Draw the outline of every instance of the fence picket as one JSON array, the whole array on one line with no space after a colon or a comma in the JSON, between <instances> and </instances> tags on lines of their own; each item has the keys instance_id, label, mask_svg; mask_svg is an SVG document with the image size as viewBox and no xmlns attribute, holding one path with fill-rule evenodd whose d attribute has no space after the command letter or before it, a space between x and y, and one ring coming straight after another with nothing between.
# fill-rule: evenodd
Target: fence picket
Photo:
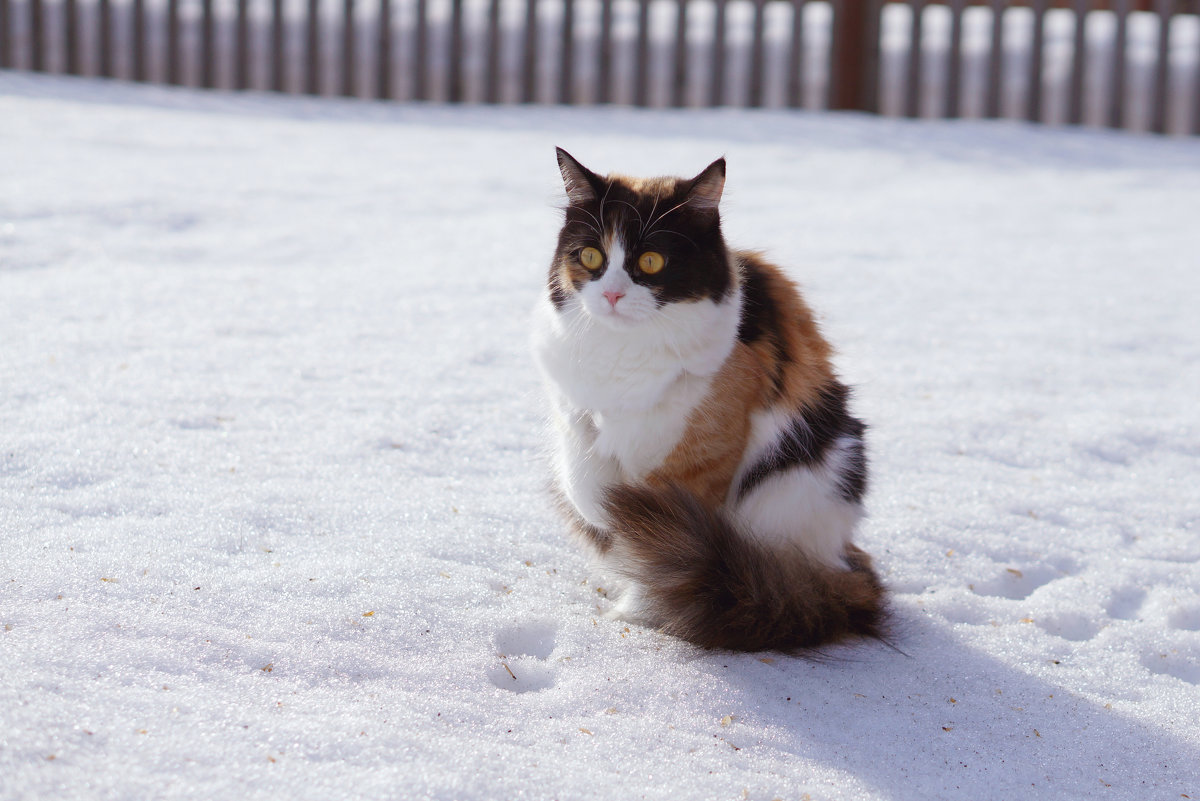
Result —
<instances>
[{"instance_id":1,"label":"fence picket","mask_svg":"<svg viewBox=\"0 0 1200 801\"><path fill-rule=\"evenodd\" d=\"M392 57L392 23L391 0L379 0L380 18L377 30L376 77L375 96L380 99L392 99L391 85Z\"/></svg>"},{"instance_id":2,"label":"fence picket","mask_svg":"<svg viewBox=\"0 0 1200 801\"><path fill-rule=\"evenodd\" d=\"M1042 91L1045 39L1045 20L1048 7L1048 0L1031 0L1034 18L1031 45L1031 61L1028 85L1026 119L1035 122L1042 118Z\"/></svg>"},{"instance_id":3,"label":"fence picket","mask_svg":"<svg viewBox=\"0 0 1200 801\"><path fill-rule=\"evenodd\" d=\"M522 73L522 88L521 103L532 103L536 101L537 78L536 74L537 58L537 50L539 38L537 7L537 0L526 0L526 11L523 48Z\"/></svg>"},{"instance_id":4,"label":"fence picket","mask_svg":"<svg viewBox=\"0 0 1200 801\"><path fill-rule=\"evenodd\" d=\"M342 81L341 92L343 96L351 97L357 95L356 76L356 46L355 13L355 0L344 0L343 11L342 64Z\"/></svg>"},{"instance_id":5,"label":"fence picket","mask_svg":"<svg viewBox=\"0 0 1200 801\"><path fill-rule=\"evenodd\" d=\"M132 11L132 79L142 83L148 80L146 51L147 47L146 22L146 9L144 0L133 0Z\"/></svg>"},{"instance_id":6,"label":"fence picket","mask_svg":"<svg viewBox=\"0 0 1200 801\"><path fill-rule=\"evenodd\" d=\"M309 94L319 94L320 38L320 9L319 0L307 0L306 33L305 64L305 74L304 91Z\"/></svg>"},{"instance_id":7,"label":"fence picket","mask_svg":"<svg viewBox=\"0 0 1200 801\"><path fill-rule=\"evenodd\" d=\"M450 25L447 99L451 102L457 103L463 100L462 54L463 50L463 0L451 0L451 18Z\"/></svg>"},{"instance_id":8,"label":"fence picket","mask_svg":"<svg viewBox=\"0 0 1200 801\"><path fill-rule=\"evenodd\" d=\"M715 0L715 11L712 59L712 73L710 77L710 105L715 107L724 105L725 97L724 85L725 71L725 44L726 0Z\"/></svg>"},{"instance_id":9,"label":"fence picket","mask_svg":"<svg viewBox=\"0 0 1200 801\"><path fill-rule=\"evenodd\" d=\"M925 5L925 0L914 0L909 5L911 12L909 51L906 82L905 113L907 116L915 118L920 116L920 95L922 79L922 44L923 12Z\"/></svg>"},{"instance_id":10,"label":"fence picket","mask_svg":"<svg viewBox=\"0 0 1200 801\"><path fill-rule=\"evenodd\" d=\"M77 9L76 0L65 0L62 9L65 46L65 70L67 74L75 75L79 74L78 55L78 46Z\"/></svg>"},{"instance_id":11,"label":"fence picket","mask_svg":"<svg viewBox=\"0 0 1200 801\"><path fill-rule=\"evenodd\" d=\"M500 0L490 0L488 10L487 37L487 68L485 94L485 101L491 103L500 103L499 85L501 64L500 57Z\"/></svg>"},{"instance_id":12,"label":"fence picket","mask_svg":"<svg viewBox=\"0 0 1200 801\"><path fill-rule=\"evenodd\" d=\"M242 90L249 88L249 36L248 13L249 0L237 0L237 14L235 38L235 70L234 85L236 89Z\"/></svg>"},{"instance_id":13,"label":"fence picket","mask_svg":"<svg viewBox=\"0 0 1200 801\"><path fill-rule=\"evenodd\" d=\"M99 21L98 29L99 73L100 77L113 77L112 40L112 14L110 0L99 0L97 12ZM34 7L40 9L42 4L40 0L36 0ZM41 26L40 20L38 26L39 30ZM38 70L42 67L34 67Z\"/></svg>"},{"instance_id":14,"label":"fence picket","mask_svg":"<svg viewBox=\"0 0 1200 801\"><path fill-rule=\"evenodd\" d=\"M610 103L613 99L612 88L613 66L612 42L613 12L613 0L601 0L601 15L598 74L598 103Z\"/></svg>"},{"instance_id":15,"label":"fence picket","mask_svg":"<svg viewBox=\"0 0 1200 801\"><path fill-rule=\"evenodd\" d=\"M804 20L805 0L794 0L791 4L793 12L788 74L787 95L787 105L792 108L801 108L804 104L804 77L805 73L804 60L805 55L804 36Z\"/></svg>"},{"instance_id":16,"label":"fence picket","mask_svg":"<svg viewBox=\"0 0 1200 801\"><path fill-rule=\"evenodd\" d=\"M413 84L411 95L416 100L429 100L428 75L428 37L427 14L427 0L416 0L416 18L414 24L414 57Z\"/></svg>"},{"instance_id":17,"label":"fence picket","mask_svg":"<svg viewBox=\"0 0 1200 801\"><path fill-rule=\"evenodd\" d=\"M574 93L573 89L574 77L574 41L575 31L574 0L563 0L563 13L559 65L559 81L557 99L559 103L569 104L573 102Z\"/></svg>"},{"instance_id":18,"label":"fence picket","mask_svg":"<svg viewBox=\"0 0 1200 801\"><path fill-rule=\"evenodd\" d=\"M753 9L750 82L748 98L748 105L752 107L760 107L764 105L763 91L765 59L764 48L764 29L765 25L764 16L765 0L753 0Z\"/></svg>"},{"instance_id":19,"label":"fence picket","mask_svg":"<svg viewBox=\"0 0 1200 801\"><path fill-rule=\"evenodd\" d=\"M201 43L201 71L202 87L207 88L214 88L216 84L215 48L214 43L214 17L213 0L202 0Z\"/></svg>"},{"instance_id":20,"label":"fence picket","mask_svg":"<svg viewBox=\"0 0 1200 801\"><path fill-rule=\"evenodd\" d=\"M675 20L675 37L673 55L672 75L670 83L670 105L674 107L681 107L685 105L685 90L687 82L688 55L687 34L687 14L686 10L687 0L677 0Z\"/></svg>"},{"instance_id":21,"label":"fence picket","mask_svg":"<svg viewBox=\"0 0 1200 801\"><path fill-rule=\"evenodd\" d=\"M963 16L966 0L951 0L951 29L949 53L947 57L948 64L946 90L947 94L945 109L945 116L949 118L956 118L960 116L960 105L962 62L962 44Z\"/></svg>"},{"instance_id":22,"label":"fence picket","mask_svg":"<svg viewBox=\"0 0 1200 801\"><path fill-rule=\"evenodd\" d=\"M1072 61L1068 103L1068 121L1072 124L1080 124L1083 119L1084 80L1086 68L1086 33L1088 0L1075 0L1073 5L1074 19Z\"/></svg>"},{"instance_id":23,"label":"fence picket","mask_svg":"<svg viewBox=\"0 0 1200 801\"><path fill-rule=\"evenodd\" d=\"M10 0L0 0L0 68L9 68L14 66L12 58L11 45Z\"/></svg>"},{"instance_id":24,"label":"fence picket","mask_svg":"<svg viewBox=\"0 0 1200 801\"><path fill-rule=\"evenodd\" d=\"M644 0L638 4L637 31L635 51L635 95L634 104L640 106L647 106L649 102L649 0Z\"/></svg>"},{"instance_id":25,"label":"fence picket","mask_svg":"<svg viewBox=\"0 0 1200 801\"><path fill-rule=\"evenodd\" d=\"M1007 6L1006 0L992 0L991 4L992 16L991 43L989 55L986 108L985 116L991 118L1001 117L1003 83L1004 39L1004 11Z\"/></svg>"},{"instance_id":26,"label":"fence picket","mask_svg":"<svg viewBox=\"0 0 1200 801\"><path fill-rule=\"evenodd\" d=\"M1166 133L1167 117L1167 95L1169 74L1170 29L1174 10L1174 0L1156 0L1154 9L1159 21L1159 33L1156 54L1152 102L1152 113L1151 130L1158 134Z\"/></svg>"}]
</instances>

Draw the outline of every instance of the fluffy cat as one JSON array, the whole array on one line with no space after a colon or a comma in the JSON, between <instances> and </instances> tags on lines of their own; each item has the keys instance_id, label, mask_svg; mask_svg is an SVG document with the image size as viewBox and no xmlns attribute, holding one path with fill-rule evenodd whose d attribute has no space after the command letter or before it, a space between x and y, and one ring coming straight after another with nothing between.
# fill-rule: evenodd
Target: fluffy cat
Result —
<instances>
[{"instance_id":1,"label":"fluffy cat","mask_svg":"<svg viewBox=\"0 0 1200 801\"><path fill-rule=\"evenodd\" d=\"M832 371L829 347L794 284L757 253L726 249L718 208L725 181L725 159L718 159L693 179L597 176L560 148L556 153L569 200L544 294L535 315L534 351L553 398L556 489L573 530L625 583L615 613L662 629L704 647L751 651L807 649L855 637L882 637L885 593L867 554L851 544L868 478L862 424L847 411L848 391Z\"/></svg>"}]
</instances>

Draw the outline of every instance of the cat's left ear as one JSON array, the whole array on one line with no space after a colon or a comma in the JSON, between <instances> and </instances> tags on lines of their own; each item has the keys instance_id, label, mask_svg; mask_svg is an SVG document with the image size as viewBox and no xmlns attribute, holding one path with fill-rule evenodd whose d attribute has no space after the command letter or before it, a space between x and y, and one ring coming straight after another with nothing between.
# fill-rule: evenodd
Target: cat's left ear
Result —
<instances>
[{"instance_id":1,"label":"cat's left ear","mask_svg":"<svg viewBox=\"0 0 1200 801\"><path fill-rule=\"evenodd\" d=\"M692 180L688 193L688 204L693 209L706 212L716 212L722 194L725 180L726 168L725 160L723 157L716 160Z\"/></svg>"},{"instance_id":2,"label":"cat's left ear","mask_svg":"<svg viewBox=\"0 0 1200 801\"><path fill-rule=\"evenodd\" d=\"M560 147L556 147L557 160L570 203L574 205L581 205L597 200L597 188L603 184L603 180L585 167L566 151Z\"/></svg>"}]
</instances>

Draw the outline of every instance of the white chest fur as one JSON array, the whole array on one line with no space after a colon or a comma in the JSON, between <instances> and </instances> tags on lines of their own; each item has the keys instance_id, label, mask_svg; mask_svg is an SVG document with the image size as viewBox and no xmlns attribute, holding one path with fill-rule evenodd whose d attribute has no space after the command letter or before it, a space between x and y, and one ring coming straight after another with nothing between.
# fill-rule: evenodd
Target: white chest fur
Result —
<instances>
[{"instance_id":1,"label":"white chest fur","mask_svg":"<svg viewBox=\"0 0 1200 801\"><path fill-rule=\"evenodd\" d=\"M653 320L625 327L598 323L572 297L561 311L544 298L535 315L534 348L539 364L567 408L559 412L590 414L596 437L587 444L593 456L615 460L625 480L639 479L660 465L686 431L688 417L708 391L713 375L726 360L735 343L740 297L735 293L720 304L704 301L671 304L662 308Z\"/></svg>"}]
</instances>

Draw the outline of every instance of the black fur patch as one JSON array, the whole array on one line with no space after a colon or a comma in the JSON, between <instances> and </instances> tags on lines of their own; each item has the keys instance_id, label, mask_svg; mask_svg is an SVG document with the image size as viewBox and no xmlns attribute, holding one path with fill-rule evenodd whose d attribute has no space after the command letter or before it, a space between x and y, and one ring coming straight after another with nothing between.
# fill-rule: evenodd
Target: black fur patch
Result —
<instances>
[{"instance_id":1,"label":"black fur patch","mask_svg":"<svg viewBox=\"0 0 1200 801\"><path fill-rule=\"evenodd\" d=\"M780 329L786 323L781 318L779 309L772 295L766 274L752 260L743 263L741 316L737 335L740 342L749 346L764 340L769 342L775 354L771 378L773 399L783 393L786 367L792 361Z\"/></svg>"},{"instance_id":2,"label":"black fur patch","mask_svg":"<svg viewBox=\"0 0 1200 801\"><path fill-rule=\"evenodd\" d=\"M779 311L769 291L766 276L751 263L746 265L742 279L742 307L737 336L742 343L749 345L774 334L779 328Z\"/></svg>"},{"instance_id":3,"label":"black fur patch","mask_svg":"<svg viewBox=\"0 0 1200 801\"><path fill-rule=\"evenodd\" d=\"M837 439L848 436L856 439L845 471L839 478L839 487L842 497L849 502L860 502L865 493L867 482L867 466L862 438L866 427L861 421L849 414L847 407L849 389L837 381L820 391L818 403L814 406L801 409L772 451L755 463L746 474L738 487L737 498L742 499L771 475L801 465L810 467L820 462Z\"/></svg>"}]
</instances>

